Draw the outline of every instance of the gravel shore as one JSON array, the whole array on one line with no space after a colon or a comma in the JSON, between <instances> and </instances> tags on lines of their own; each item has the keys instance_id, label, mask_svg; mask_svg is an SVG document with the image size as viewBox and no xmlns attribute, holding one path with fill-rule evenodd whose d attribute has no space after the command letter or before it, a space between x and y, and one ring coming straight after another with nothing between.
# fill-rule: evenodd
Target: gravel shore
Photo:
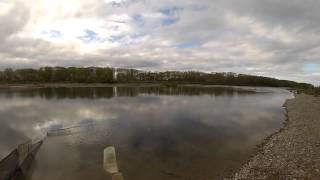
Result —
<instances>
[{"instance_id":1,"label":"gravel shore","mask_svg":"<svg viewBox=\"0 0 320 180\"><path fill-rule=\"evenodd\" d=\"M320 97L315 97L310 95L300 94L294 99L287 100L285 106L287 109L287 120L285 126L278 132L266 139L266 140L258 154L253 157L250 161L241 168L239 172L235 174L232 180L252 179L256 180L265 179L270 180L285 179L308 179L313 180L320 179Z\"/></svg>"}]
</instances>

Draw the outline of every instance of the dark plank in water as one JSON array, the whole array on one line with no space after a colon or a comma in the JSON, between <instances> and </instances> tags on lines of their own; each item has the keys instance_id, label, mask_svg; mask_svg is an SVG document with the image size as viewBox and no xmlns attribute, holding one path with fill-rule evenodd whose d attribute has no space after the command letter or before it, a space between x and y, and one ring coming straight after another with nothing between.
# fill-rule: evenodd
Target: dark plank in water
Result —
<instances>
[{"instance_id":1,"label":"dark plank in water","mask_svg":"<svg viewBox=\"0 0 320 180\"><path fill-rule=\"evenodd\" d=\"M24 175L22 174L26 174L31 165L38 150L41 146L43 142L44 141L39 141L38 143L32 144L29 142L19 145L19 147L11 152L7 157L0 161L0 180L11 180L20 179L18 178Z\"/></svg>"}]
</instances>

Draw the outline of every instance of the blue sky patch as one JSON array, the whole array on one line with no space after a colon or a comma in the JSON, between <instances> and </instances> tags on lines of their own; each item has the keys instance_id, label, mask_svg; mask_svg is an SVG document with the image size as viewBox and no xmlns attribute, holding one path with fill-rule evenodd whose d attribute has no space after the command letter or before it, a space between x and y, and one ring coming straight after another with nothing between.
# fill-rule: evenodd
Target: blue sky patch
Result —
<instances>
[{"instance_id":1,"label":"blue sky patch","mask_svg":"<svg viewBox=\"0 0 320 180\"><path fill-rule=\"evenodd\" d=\"M42 31L41 34L48 36L51 38L61 38L62 37L62 33L59 31L55 30L52 30L48 31Z\"/></svg>"},{"instance_id":2,"label":"blue sky patch","mask_svg":"<svg viewBox=\"0 0 320 180\"><path fill-rule=\"evenodd\" d=\"M87 30L84 30L85 34L86 35L78 37L78 39L82 40L85 43L101 42L104 42L106 39L101 38L97 33L89 29L85 29Z\"/></svg>"},{"instance_id":3,"label":"blue sky patch","mask_svg":"<svg viewBox=\"0 0 320 180\"><path fill-rule=\"evenodd\" d=\"M304 66L304 70L308 72L315 72L319 71L319 66L316 64L307 64Z\"/></svg>"},{"instance_id":4,"label":"blue sky patch","mask_svg":"<svg viewBox=\"0 0 320 180\"><path fill-rule=\"evenodd\" d=\"M135 24L138 24L139 26L143 26L145 22L144 17L140 14L136 14L132 16L132 18Z\"/></svg>"},{"instance_id":5,"label":"blue sky patch","mask_svg":"<svg viewBox=\"0 0 320 180\"><path fill-rule=\"evenodd\" d=\"M146 36L146 33L133 33L130 37L134 39L136 39Z\"/></svg>"},{"instance_id":6,"label":"blue sky patch","mask_svg":"<svg viewBox=\"0 0 320 180\"><path fill-rule=\"evenodd\" d=\"M179 20L179 18L166 18L161 20L161 24L164 26L167 26L172 25L178 22Z\"/></svg>"},{"instance_id":7,"label":"blue sky patch","mask_svg":"<svg viewBox=\"0 0 320 180\"><path fill-rule=\"evenodd\" d=\"M163 26L167 26L172 25L176 23L180 20L178 12L184 9L181 7L177 7L173 6L175 7L169 7L163 8L159 10L164 16L165 14L165 17L161 19L161 23Z\"/></svg>"},{"instance_id":8,"label":"blue sky patch","mask_svg":"<svg viewBox=\"0 0 320 180\"><path fill-rule=\"evenodd\" d=\"M117 0L110 2L111 6L112 6L116 8L124 8L130 6L132 4L137 2L137 0Z\"/></svg>"},{"instance_id":9,"label":"blue sky patch","mask_svg":"<svg viewBox=\"0 0 320 180\"><path fill-rule=\"evenodd\" d=\"M204 11L208 10L208 7L204 5L192 5L190 6L191 10L196 11Z\"/></svg>"},{"instance_id":10,"label":"blue sky patch","mask_svg":"<svg viewBox=\"0 0 320 180\"><path fill-rule=\"evenodd\" d=\"M190 49L195 48L200 46L200 44L195 42L184 42L186 43L181 43L174 46L173 47L180 49Z\"/></svg>"},{"instance_id":11,"label":"blue sky patch","mask_svg":"<svg viewBox=\"0 0 320 180\"><path fill-rule=\"evenodd\" d=\"M167 8L163 8L159 10L161 13L167 16L175 16L177 12L183 10L183 8L181 7L165 7Z\"/></svg>"},{"instance_id":12,"label":"blue sky patch","mask_svg":"<svg viewBox=\"0 0 320 180\"><path fill-rule=\"evenodd\" d=\"M115 36L111 36L109 40L112 42L118 42L126 36L122 35L113 35Z\"/></svg>"}]
</instances>

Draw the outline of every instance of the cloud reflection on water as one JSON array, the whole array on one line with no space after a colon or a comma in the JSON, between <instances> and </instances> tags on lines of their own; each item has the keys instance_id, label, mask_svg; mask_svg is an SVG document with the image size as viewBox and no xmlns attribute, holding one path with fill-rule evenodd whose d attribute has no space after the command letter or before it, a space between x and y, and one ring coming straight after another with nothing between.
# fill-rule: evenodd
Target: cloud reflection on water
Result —
<instances>
[{"instance_id":1,"label":"cloud reflection on water","mask_svg":"<svg viewBox=\"0 0 320 180\"><path fill-rule=\"evenodd\" d=\"M94 122L94 126L85 127L77 134L63 137L51 138L47 140L38 155L39 162L32 179L49 179L60 178L53 175L57 170L70 179L84 179L93 173L88 170L95 172L94 177L103 179L104 173L98 168L94 170L89 167L99 167L101 150L107 145L115 145L123 156L119 157L123 173L133 179L159 179L168 178L164 169L184 177L201 178L194 173L200 170L205 177L216 177L243 160L264 137L279 128L285 117L281 106L285 99L291 97L291 94L285 91L274 89L264 92L256 93L251 90L244 90L228 88L191 87L179 88L166 88L152 87L146 88L124 87L117 90L118 97L113 97L114 88L73 88L18 90L14 90L1 93L0 124L3 129L0 133L0 157L4 156L19 143L30 137L36 136L52 126L66 127L88 122ZM64 168L57 168L62 165L59 159L66 158ZM144 173L140 172L139 168L145 168ZM209 168L216 168L215 173ZM76 171L81 167L83 172ZM146 161L150 164L142 164ZM72 154L71 158L66 156ZM146 169L150 173L145 173Z\"/></svg>"}]
</instances>

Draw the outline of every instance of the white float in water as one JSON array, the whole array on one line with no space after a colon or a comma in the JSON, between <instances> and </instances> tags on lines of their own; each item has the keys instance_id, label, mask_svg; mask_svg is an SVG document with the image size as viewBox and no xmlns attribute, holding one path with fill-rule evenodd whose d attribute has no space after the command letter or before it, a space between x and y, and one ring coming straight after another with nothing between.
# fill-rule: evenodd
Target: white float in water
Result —
<instances>
[{"instance_id":1,"label":"white float in water","mask_svg":"<svg viewBox=\"0 0 320 180\"><path fill-rule=\"evenodd\" d=\"M111 146L104 149L104 169L108 172L112 174L116 173L120 172L119 171L116 158L115 147Z\"/></svg>"}]
</instances>

